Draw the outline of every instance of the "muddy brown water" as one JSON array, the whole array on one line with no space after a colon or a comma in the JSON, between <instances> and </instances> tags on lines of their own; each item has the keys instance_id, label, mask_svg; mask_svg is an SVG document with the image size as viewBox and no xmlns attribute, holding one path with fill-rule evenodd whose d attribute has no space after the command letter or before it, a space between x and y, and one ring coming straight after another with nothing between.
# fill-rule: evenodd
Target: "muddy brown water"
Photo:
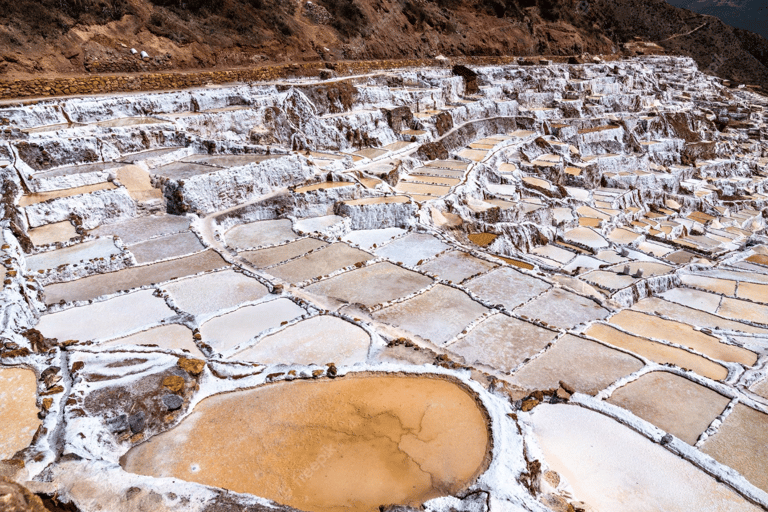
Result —
<instances>
[{"instance_id":1,"label":"muddy brown water","mask_svg":"<svg viewBox=\"0 0 768 512\"><path fill-rule=\"evenodd\" d=\"M380 505L393 503L417 506L430 499L460 492L484 470L490 458L490 439L487 415L471 392L458 382L444 378L423 376L359 374L333 380L282 382L249 390L222 394L203 400L187 418L175 428L129 450L120 461L126 472L158 477L173 477L260 496L310 512L376 511Z\"/></svg>"}]
</instances>

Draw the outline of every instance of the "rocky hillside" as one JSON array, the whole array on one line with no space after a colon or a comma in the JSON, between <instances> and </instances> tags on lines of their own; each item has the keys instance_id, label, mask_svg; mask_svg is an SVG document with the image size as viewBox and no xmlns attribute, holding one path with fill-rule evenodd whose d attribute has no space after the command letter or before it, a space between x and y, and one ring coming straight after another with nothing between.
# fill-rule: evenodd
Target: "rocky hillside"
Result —
<instances>
[{"instance_id":1,"label":"rocky hillside","mask_svg":"<svg viewBox=\"0 0 768 512\"><path fill-rule=\"evenodd\" d=\"M700 13L718 17L726 23L734 27L757 33L764 37L768 37L768 5L762 0L667 0L670 4Z\"/></svg>"},{"instance_id":2,"label":"rocky hillside","mask_svg":"<svg viewBox=\"0 0 768 512\"><path fill-rule=\"evenodd\" d=\"M767 41L758 35L729 27L717 19L674 7L661 0L352 0L322 0L291 2L266 0L17 0L0 3L0 74L11 77L96 72L133 72L164 69L227 68L274 62L295 62L467 55L561 55L629 53L645 47L624 45L638 38L656 43L669 52L692 56L703 69L738 82L768 87Z\"/></svg>"}]
</instances>

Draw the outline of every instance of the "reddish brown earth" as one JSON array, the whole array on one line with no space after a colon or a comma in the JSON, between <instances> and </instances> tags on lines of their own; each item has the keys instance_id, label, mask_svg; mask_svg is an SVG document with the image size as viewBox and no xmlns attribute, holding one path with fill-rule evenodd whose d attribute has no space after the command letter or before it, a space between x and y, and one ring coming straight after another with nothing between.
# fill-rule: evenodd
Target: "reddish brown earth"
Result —
<instances>
[{"instance_id":1,"label":"reddish brown earth","mask_svg":"<svg viewBox=\"0 0 768 512\"><path fill-rule=\"evenodd\" d=\"M659 44L667 52L692 56L703 69L738 82L768 87L768 41L757 35L730 27L717 19L674 7L661 0L433 0L327 0L288 2L269 0L18 0L0 3L0 77L17 78L93 73L242 67L256 64L317 61L320 67L325 62L341 60L419 58L439 56L526 55L633 54L644 47L624 46L636 37ZM149 53L147 60L131 53L131 48Z\"/></svg>"}]
</instances>

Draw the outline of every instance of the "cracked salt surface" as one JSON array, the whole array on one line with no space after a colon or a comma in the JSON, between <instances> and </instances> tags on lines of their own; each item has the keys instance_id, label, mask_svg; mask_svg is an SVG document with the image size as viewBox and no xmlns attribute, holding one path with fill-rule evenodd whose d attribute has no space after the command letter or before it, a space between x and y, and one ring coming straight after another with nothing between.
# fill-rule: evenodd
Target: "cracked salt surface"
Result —
<instances>
[{"instance_id":1,"label":"cracked salt surface","mask_svg":"<svg viewBox=\"0 0 768 512\"><path fill-rule=\"evenodd\" d=\"M0 373L23 371L26 379L0 388L0 398L19 399L0 473L85 512L150 510L179 512L254 509L373 510L396 500L431 512L517 510L748 510L768 506L765 462L768 358L767 101L745 89L731 89L701 73L687 57L651 56L602 64L478 67L484 85L467 96L465 79L446 68L374 71L344 80L356 94L335 98L327 82L313 79L35 102L0 112L19 128L0 140L5 207L0 248ZM417 436L408 421L421 414L438 418ZM318 420L349 429L350 436L321 426ZM163 122L143 123L145 111ZM64 112L77 123L63 127Z\"/></svg>"}]
</instances>

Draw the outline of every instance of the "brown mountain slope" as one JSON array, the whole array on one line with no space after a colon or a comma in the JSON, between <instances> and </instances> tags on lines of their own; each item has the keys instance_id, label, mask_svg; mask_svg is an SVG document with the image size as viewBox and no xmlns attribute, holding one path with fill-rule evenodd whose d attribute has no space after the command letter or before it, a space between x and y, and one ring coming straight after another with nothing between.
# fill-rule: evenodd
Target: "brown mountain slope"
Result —
<instances>
[{"instance_id":1,"label":"brown mountain slope","mask_svg":"<svg viewBox=\"0 0 768 512\"><path fill-rule=\"evenodd\" d=\"M0 73L6 77L103 72L124 72L173 69L240 67L264 62L314 61L467 55L606 54L624 51L622 44L636 37L654 41L671 52L693 56L700 66L724 77L768 87L765 52L768 42L759 36L730 28L715 18L672 7L662 0L346 0L285 1L271 0L17 0L0 2ZM150 54L146 60L131 52L131 48Z\"/></svg>"}]
</instances>

